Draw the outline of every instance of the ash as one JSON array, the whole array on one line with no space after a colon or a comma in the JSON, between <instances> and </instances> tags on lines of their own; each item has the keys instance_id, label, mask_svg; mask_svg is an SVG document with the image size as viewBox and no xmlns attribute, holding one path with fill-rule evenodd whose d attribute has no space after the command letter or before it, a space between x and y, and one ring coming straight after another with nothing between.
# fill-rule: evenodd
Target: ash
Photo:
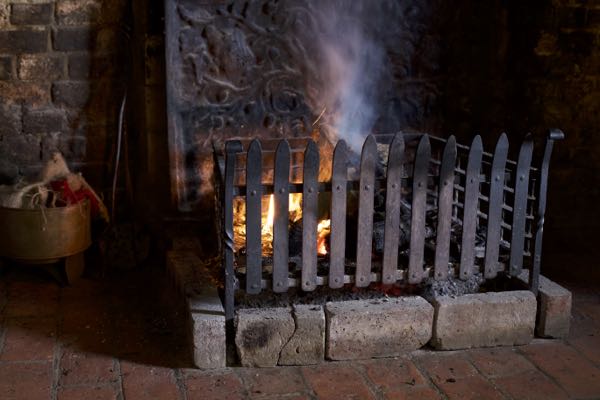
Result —
<instances>
[{"instance_id":1,"label":"ash","mask_svg":"<svg viewBox=\"0 0 600 400\"><path fill-rule=\"evenodd\" d=\"M429 278L419 285L398 284L390 285L385 285L374 283L368 287L359 289L351 285L347 285L339 289L333 289L321 286L311 292L305 292L297 288L291 288L285 293L274 293L270 291L264 291L257 295L250 295L240 292L236 296L236 303L238 308L288 307L295 304L322 305L328 302L333 302L353 300L366 300L419 295L429 300L442 296L449 296L454 297L486 291L485 280L481 272L473 275L464 281L455 277L448 278L447 280L439 281Z\"/></svg>"},{"instance_id":2,"label":"ash","mask_svg":"<svg viewBox=\"0 0 600 400\"><path fill-rule=\"evenodd\" d=\"M471 276L466 280L462 280L455 277L451 277L446 280L437 281L431 278L429 278L424 282L422 296L429 300L433 299L437 297L446 296L456 297L461 295L477 293L482 291L485 280L481 273L478 273Z\"/></svg>"},{"instance_id":3,"label":"ash","mask_svg":"<svg viewBox=\"0 0 600 400\"><path fill-rule=\"evenodd\" d=\"M382 290L379 285L374 284L367 288L358 289L349 285L339 289L332 289L328 287L319 287L311 292L304 292L296 288L290 288L288 292L284 293L274 293L270 291L264 291L257 295L250 295L239 293L236 296L236 308L287 307L297 304L316 305L323 305L329 302L356 300L384 299L392 297L398 297L402 295L412 295L419 294L419 288L416 286L408 286L390 285L388 290Z\"/></svg>"}]
</instances>

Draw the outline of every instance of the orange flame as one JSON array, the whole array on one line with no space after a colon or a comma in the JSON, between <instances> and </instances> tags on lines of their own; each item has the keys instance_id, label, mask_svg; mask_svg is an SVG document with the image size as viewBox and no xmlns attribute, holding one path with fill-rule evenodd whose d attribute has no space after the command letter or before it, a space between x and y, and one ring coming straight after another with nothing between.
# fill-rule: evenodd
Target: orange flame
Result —
<instances>
[{"instance_id":1,"label":"orange flame","mask_svg":"<svg viewBox=\"0 0 600 400\"><path fill-rule=\"evenodd\" d=\"M263 198L263 214L261 220L261 225L262 253L270 256L273 252L272 244L273 240L273 228L275 215L274 204L274 196L270 195ZM234 199L234 247L237 252L245 246L246 232L246 206L245 201L241 198ZM326 243L326 239L330 232L330 219L319 220L317 231L317 252L320 256L328 254ZM299 221L302 217L302 193L291 193L289 199L289 212L288 216L290 224Z\"/></svg>"},{"instance_id":2,"label":"orange flame","mask_svg":"<svg viewBox=\"0 0 600 400\"><path fill-rule=\"evenodd\" d=\"M330 232L331 220L326 218L318 223L317 232L317 253L320 255L327 255L326 239Z\"/></svg>"},{"instance_id":3,"label":"orange flame","mask_svg":"<svg viewBox=\"0 0 600 400\"><path fill-rule=\"evenodd\" d=\"M271 194L269 197L269 202L267 214L266 219L267 220L263 222L261 232L263 237L266 236L270 236L272 237L274 218L274 196Z\"/></svg>"}]
</instances>

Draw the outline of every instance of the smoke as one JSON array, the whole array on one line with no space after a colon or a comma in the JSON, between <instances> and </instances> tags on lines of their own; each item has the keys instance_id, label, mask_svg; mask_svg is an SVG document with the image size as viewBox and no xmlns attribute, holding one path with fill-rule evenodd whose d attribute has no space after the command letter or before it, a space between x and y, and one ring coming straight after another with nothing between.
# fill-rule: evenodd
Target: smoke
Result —
<instances>
[{"instance_id":1,"label":"smoke","mask_svg":"<svg viewBox=\"0 0 600 400\"><path fill-rule=\"evenodd\" d=\"M319 1L313 8L314 19L308 35L302 35L303 39L312 41L306 47L312 50L309 53L309 78L308 102L314 114L323 116L319 122L321 131L333 143L343 138L354 152L359 153L365 138L371 132L377 118L381 103L382 93L386 89L382 86L388 74L385 49L382 44L374 40L377 25L383 22L381 10L373 5L382 3L365 0L354 0L352 1Z\"/></svg>"}]
</instances>

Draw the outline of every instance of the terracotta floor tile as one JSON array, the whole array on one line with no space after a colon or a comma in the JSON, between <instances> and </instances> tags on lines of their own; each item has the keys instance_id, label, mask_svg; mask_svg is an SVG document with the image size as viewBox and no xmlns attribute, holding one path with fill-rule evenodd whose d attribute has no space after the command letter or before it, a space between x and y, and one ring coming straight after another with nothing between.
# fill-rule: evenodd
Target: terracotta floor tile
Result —
<instances>
[{"instance_id":1,"label":"terracotta floor tile","mask_svg":"<svg viewBox=\"0 0 600 400\"><path fill-rule=\"evenodd\" d=\"M405 359L380 359L363 362L361 364L365 370L367 376L373 383L385 391L410 388L417 386L421 386L426 384L426 380L413 363L412 361Z\"/></svg>"},{"instance_id":2,"label":"terracotta floor tile","mask_svg":"<svg viewBox=\"0 0 600 400\"><path fill-rule=\"evenodd\" d=\"M405 399L541 399L600 398L600 329L598 295L594 290L575 297L571 332L567 341L536 340L533 344L516 348L495 348L448 352L420 351L408 357L346 362L326 362L316 366L261 369L231 368L218 371L201 371L189 369L189 355L185 347L186 325L175 296L160 274L145 276L133 273L98 281L84 280L81 286L61 288L49 279L35 277L29 281L25 275L16 280L10 277L0 282L0 400L33 399L124 399L228 400Z\"/></svg>"},{"instance_id":3,"label":"terracotta floor tile","mask_svg":"<svg viewBox=\"0 0 600 400\"><path fill-rule=\"evenodd\" d=\"M121 364L121 371L124 396L127 400L164 399L176 399L181 395L177 386L174 370L167 368L155 367L122 361Z\"/></svg>"},{"instance_id":4,"label":"terracotta floor tile","mask_svg":"<svg viewBox=\"0 0 600 400\"><path fill-rule=\"evenodd\" d=\"M496 348L476 349L467 351L466 353L476 368L484 375L488 377L509 376L521 373L535 369L534 365L522 355L517 352L514 348L506 348L498 347Z\"/></svg>"},{"instance_id":5,"label":"terracotta floor tile","mask_svg":"<svg viewBox=\"0 0 600 400\"><path fill-rule=\"evenodd\" d=\"M72 348L67 348L63 350L59 365L60 371L59 383L61 386L78 385L83 384L94 385L118 382L118 374L116 368L116 361L112 356L82 352Z\"/></svg>"},{"instance_id":6,"label":"terracotta floor tile","mask_svg":"<svg viewBox=\"0 0 600 400\"><path fill-rule=\"evenodd\" d=\"M426 400L437 400L442 399L442 395L434 389L427 387L414 387L412 388L398 389L384 392L384 400Z\"/></svg>"},{"instance_id":7,"label":"terracotta floor tile","mask_svg":"<svg viewBox=\"0 0 600 400\"><path fill-rule=\"evenodd\" d=\"M539 371L535 370L528 370L514 375L495 378L494 383L504 392L508 394L514 399L527 400L559 400L568 399L567 393Z\"/></svg>"},{"instance_id":8,"label":"terracotta floor tile","mask_svg":"<svg viewBox=\"0 0 600 400\"><path fill-rule=\"evenodd\" d=\"M119 397L119 389L115 386L80 386L76 387L58 388L57 396L57 400L117 400Z\"/></svg>"},{"instance_id":9,"label":"terracotta floor tile","mask_svg":"<svg viewBox=\"0 0 600 400\"><path fill-rule=\"evenodd\" d=\"M222 399L235 400L245 398L245 390L240 380L233 370L228 369L223 371L213 372L205 372L189 371L184 373L185 377L185 384L188 400L218 400Z\"/></svg>"},{"instance_id":10,"label":"terracotta floor tile","mask_svg":"<svg viewBox=\"0 0 600 400\"><path fill-rule=\"evenodd\" d=\"M51 395L52 375L52 363L48 362L42 362L10 363L2 362L0 365L0 399L5 400L45 400L49 399Z\"/></svg>"},{"instance_id":11,"label":"terracotta floor tile","mask_svg":"<svg viewBox=\"0 0 600 400\"><path fill-rule=\"evenodd\" d=\"M240 376L251 397L256 397L274 395L279 395L295 393L302 393L308 391L301 375L299 368L293 367L277 367L275 368L245 368L239 371Z\"/></svg>"},{"instance_id":12,"label":"terracotta floor tile","mask_svg":"<svg viewBox=\"0 0 600 400\"><path fill-rule=\"evenodd\" d=\"M308 384L320 400L329 400L346 399L350 400L375 399L374 395L366 384L365 380L355 369L351 367L351 363L337 363L333 364L314 367L304 367L302 370Z\"/></svg>"},{"instance_id":13,"label":"terracotta floor tile","mask_svg":"<svg viewBox=\"0 0 600 400\"><path fill-rule=\"evenodd\" d=\"M3 324L5 329L4 344L0 357L0 361L22 361L41 360L52 361L55 349L57 324L55 320L51 318L42 317L38 318L32 317L24 319L6 319Z\"/></svg>"},{"instance_id":14,"label":"terracotta floor tile","mask_svg":"<svg viewBox=\"0 0 600 400\"><path fill-rule=\"evenodd\" d=\"M600 369L596 368L593 364L584 358L574 349L560 342L552 342L550 343L540 343L523 346L520 350L543 371L553 378L567 391L570 396L578 398L589 398L600 397Z\"/></svg>"},{"instance_id":15,"label":"terracotta floor tile","mask_svg":"<svg viewBox=\"0 0 600 400\"><path fill-rule=\"evenodd\" d=\"M53 317L57 315L58 310L59 288L55 283L50 281L46 282L24 282L19 281L8 284L8 300L4 312L7 317Z\"/></svg>"}]
</instances>

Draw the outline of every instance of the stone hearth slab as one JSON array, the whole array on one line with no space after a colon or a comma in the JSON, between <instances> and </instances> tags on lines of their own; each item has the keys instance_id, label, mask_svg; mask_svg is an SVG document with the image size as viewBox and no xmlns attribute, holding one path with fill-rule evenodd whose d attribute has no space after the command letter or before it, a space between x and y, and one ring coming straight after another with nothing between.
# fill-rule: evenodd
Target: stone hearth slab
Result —
<instances>
[{"instance_id":1,"label":"stone hearth slab","mask_svg":"<svg viewBox=\"0 0 600 400\"><path fill-rule=\"evenodd\" d=\"M536 334L541 337L550 338L566 338L569 334L572 302L572 296L570 291L549 279L540 275L538 297L538 305L536 327ZM524 270L518 279L525 287L528 283L529 279L529 272Z\"/></svg>"},{"instance_id":2,"label":"stone hearth slab","mask_svg":"<svg viewBox=\"0 0 600 400\"><path fill-rule=\"evenodd\" d=\"M202 261L193 251L181 250L167 252L167 270L174 284L185 303L188 320L188 331L190 346L193 351L194 366L201 369L217 369L226 367L226 344L225 313L216 288L212 286L209 272L202 265Z\"/></svg>"},{"instance_id":3,"label":"stone hearth slab","mask_svg":"<svg viewBox=\"0 0 600 400\"><path fill-rule=\"evenodd\" d=\"M324 306L296 305L290 308L242 309L237 311L235 343L242 365L262 367L281 365L307 365L320 363L326 358L332 360L348 360L398 356L420 348L430 340L433 347L440 350L526 344L532 340L538 309L537 334L544 337L565 337L569 328L571 296L569 291L541 276L538 308L534 295L528 291L518 291L465 295L457 297L439 297L432 301L433 306L421 297L392 298L331 302ZM216 288L211 284L212 280L197 253L190 250L181 249L167 253L168 272L183 299L188 317L188 328L195 366L202 369L226 368L226 334L224 310ZM526 283L525 274L519 282Z\"/></svg>"},{"instance_id":4,"label":"stone hearth slab","mask_svg":"<svg viewBox=\"0 0 600 400\"><path fill-rule=\"evenodd\" d=\"M235 342L241 364L248 367L272 367L277 365L282 350L294 333L295 329L295 323L290 308L276 308L244 309L238 310L236 317L236 329Z\"/></svg>"},{"instance_id":5,"label":"stone hearth slab","mask_svg":"<svg viewBox=\"0 0 600 400\"><path fill-rule=\"evenodd\" d=\"M280 354L279 365L307 365L321 363L324 359L325 337L326 322L323 307L318 305L294 305L292 315L295 322L295 329L294 333L287 344L285 345Z\"/></svg>"},{"instance_id":6,"label":"stone hearth slab","mask_svg":"<svg viewBox=\"0 0 600 400\"><path fill-rule=\"evenodd\" d=\"M398 356L420 348L430 340L432 333L432 324L434 313L433 307L423 298L417 296L400 298L388 298L377 300L359 300L327 303L325 308L327 323L326 355L328 359L335 360L366 359L370 358Z\"/></svg>"},{"instance_id":7,"label":"stone hearth slab","mask_svg":"<svg viewBox=\"0 0 600 400\"><path fill-rule=\"evenodd\" d=\"M435 308L435 318L431 343L434 348L442 350L451 350L478 347L521 345L531 342L534 333L537 303L534 294L529 291L511 291L507 292L495 292L471 294L456 297L444 296L435 298L432 302Z\"/></svg>"}]
</instances>

